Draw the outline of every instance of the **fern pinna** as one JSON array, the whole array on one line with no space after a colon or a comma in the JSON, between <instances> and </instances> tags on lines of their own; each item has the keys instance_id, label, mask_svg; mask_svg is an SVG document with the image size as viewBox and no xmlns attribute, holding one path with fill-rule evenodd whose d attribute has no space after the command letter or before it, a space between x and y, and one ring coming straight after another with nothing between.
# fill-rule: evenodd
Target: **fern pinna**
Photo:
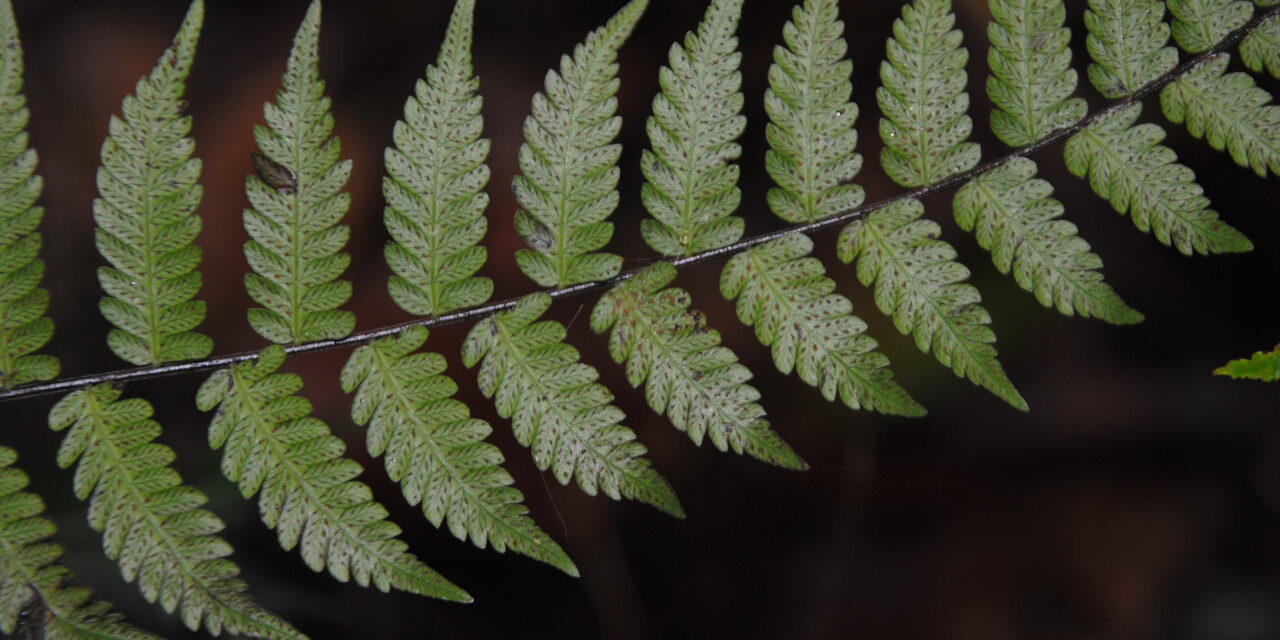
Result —
<instances>
[{"instance_id":1,"label":"fern pinna","mask_svg":"<svg viewBox=\"0 0 1280 640\"><path fill-rule=\"evenodd\" d=\"M620 53L650 4L632 0L563 57L531 101L514 181L515 213L489 212L490 150L472 58L475 0L456 1L437 59L427 67L394 126L382 176L388 297L417 321L359 333L348 281L347 181L358 168L343 158L319 65L321 2L307 9L245 168L248 323L271 347L215 359L199 294L201 170L183 97L205 10L194 0L171 46L125 100L102 146L94 217L109 349L138 369L58 382L58 360L38 352L53 335L43 277L35 150L28 148L18 26L8 0L0 2L0 399L70 389L52 410L48 424L65 435L55 461L74 470L73 489L124 578L191 628L270 639L305 636L249 598L203 491L183 484L149 402L124 394L128 380L180 371L210 371L194 401L211 415L207 441L222 453L221 471L305 565L342 581L463 602L472 597L414 556L339 437L346 428L316 414L287 355L321 348L353 347L339 378L369 454L429 523L477 546L518 553L576 576L580 568L534 520L487 423L462 401L447 356L426 350L430 327L471 319L459 358L540 470L589 494L636 500L683 518L681 502L593 365L566 325L545 318L555 298L604 289L590 312L590 327L650 408L692 439L796 471L809 466L782 436L799 427L769 414L751 372L689 290L676 285L682 267L726 254L718 289L782 371L849 407L911 418L927 412L890 370L889 359L837 280L859 280L891 324L953 371L1023 411L1029 406L996 356L994 320L957 250L941 237L935 193L953 186L952 215L1003 272L1045 307L1122 326L1143 320L1103 278L1101 262L1029 155L1062 140L1065 165L1139 229L1184 254L1242 253L1254 244L1212 209L1206 192L1138 100L1157 91L1163 116L1263 178L1280 174L1280 107L1250 73L1229 70L1232 45L1252 74L1280 75L1280 7L1237 0L1091 0L1080 10L1086 34L1070 32L1074 6L1059 0L989 0L985 89L994 109L984 123L1012 152L981 164L965 68L971 54L950 0L903 2L880 64L874 124L883 142L877 169L907 191L866 205L856 123L867 108L852 102L855 77L838 0L802 0L782 26L762 96L745 95L738 27L749 2L709 0L701 21L667 51L636 168L621 162ZM9 448L0 448L0 632L63 638L149 638L72 583L49 521ZM492 221L513 229L526 245L512 256L520 271L544 290L493 303L484 238ZM632 229L656 255L632 271L609 248L620 206L647 213ZM1259 353L1221 368L1224 375L1275 380L1275 353ZM747 104L763 101L765 154L744 158ZM761 203L743 202L740 173L753 162L772 180ZM814 231L842 226L832 249L857 277L827 270ZM1079 89L1080 70L1112 105L1092 112ZM766 208L789 227L743 240ZM1083 35L1090 61L1072 66L1072 35ZM624 171L643 184L633 197L618 191Z\"/></svg>"}]
</instances>

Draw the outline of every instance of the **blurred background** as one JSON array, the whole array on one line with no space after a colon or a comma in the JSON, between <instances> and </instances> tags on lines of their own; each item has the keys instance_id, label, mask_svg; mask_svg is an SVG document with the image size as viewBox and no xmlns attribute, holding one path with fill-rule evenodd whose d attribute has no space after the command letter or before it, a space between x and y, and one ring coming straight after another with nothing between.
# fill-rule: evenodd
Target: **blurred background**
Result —
<instances>
[{"instance_id":1,"label":"blurred background","mask_svg":"<svg viewBox=\"0 0 1280 640\"><path fill-rule=\"evenodd\" d=\"M428 346L444 354L474 414L490 421L534 518L573 556L584 577L575 580L523 557L478 550L428 525L368 455L336 378L346 351L297 356L287 365L304 377L317 413L342 437L417 556L476 596L476 604L458 605L338 583L279 549L249 503L220 474L193 399L200 374L134 384L127 391L152 400L185 480L209 494L255 598L315 638L951 638L1095 638L1260 639L1280 637L1280 387L1212 377L1214 367L1280 342L1276 291L1280 283L1280 181L1259 179L1174 124L1168 142L1197 174L1217 210L1258 245L1251 255L1186 258L1141 233L1063 168L1060 145L1034 156L1073 221L1105 262L1107 281L1148 319L1137 327L1114 327L1049 311L995 270L986 254L951 221L949 192L924 203L968 266L992 316L1001 362L1032 408L1024 415L956 376L897 332L834 253L835 231L818 234L819 255L893 363L896 378L930 411L928 418L909 420L851 411L784 375L716 291L721 260L689 268L678 280L755 375L775 427L813 467L796 474L691 444L631 391L586 321L593 295L561 301L550 314L571 327L569 339L601 372L655 463L681 496L689 519L679 522L640 504L587 497L538 472L456 357L466 325L436 329ZM45 257L58 332L49 348L70 377L122 367L105 347L91 213L98 153L109 117L170 41L187 6L175 0L13 0L26 52L31 137L45 181ZM211 0L187 96L202 161L205 330L221 354L263 347L244 319L243 183L263 102L272 99L306 1ZM380 156L415 81L436 55L452 2L326 2L320 55L344 156L353 159L350 270L359 330L409 320L385 294ZM478 0L474 55L492 144L487 267L501 299L535 290L514 265L511 183L523 120L548 68L624 3L617 0ZM0 406L0 443L17 448L57 523L67 562L83 582L141 626L172 638L196 637L122 581L70 492L71 475L52 465L58 439L44 425L51 397ZM658 73L670 45L696 26L706 3L655 0L621 55L622 197L612 249L639 267L655 257L640 239L639 154ZM768 66L792 2L749 0L740 31L748 127L742 139L743 209L749 235L782 227L765 206L763 94ZM876 72L900 2L844 2L865 167L858 178L872 202L899 192L878 168ZM988 160L1006 151L987 128L985 2L964 0L956 4L970 57L976 136ZM1084 59L1083 1L1068 1L1076 60ZM1106 103L1085 81L1079 91L1096 108ZM1161 121L1152 100L1143 120Z\"/></svg>"}]
</instances>

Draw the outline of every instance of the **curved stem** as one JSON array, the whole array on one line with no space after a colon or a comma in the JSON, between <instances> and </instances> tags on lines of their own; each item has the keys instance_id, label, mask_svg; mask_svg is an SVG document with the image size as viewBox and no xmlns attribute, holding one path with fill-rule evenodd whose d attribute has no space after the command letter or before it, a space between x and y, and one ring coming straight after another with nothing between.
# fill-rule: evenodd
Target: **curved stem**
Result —
<instances>
[{"instance_id":1,"label":"curved stem","mask_svg":"<svg viewBox=\"0 0 1280 640\"><path fill-rule=\"evenodd\" d=\"M1134 104L1161 89L1203 62L1228 50L1259 27L1264 21L1280 14L1279 6L1259 13L1243 26L1227 35L1214 46L1145 85L1126 98L1088 115L1072 125L1052 132L1042 139L943 180L805 224L795 225L749 238L727 246L672 260L674 266L682 268L723 256L735 254L792 233L810 234L847 223L904 198L922 198L958 185L1015 158L1031 155L1062 141L1100 119ZM133 381L215 369L255 358L258 352L250 351L200 360L121 370L27 385L0 391L0 401L10 400L73 390L105 382L118 384ZM286 346L285 351L290 354L305 353L358 346L379 338L396 335L409 327L418 326L429 328L462 322L512 308L522 296L439 315L351 334L347 337ZM555 289L546 292L554 299L569 297L614 286L636 274L639 268L623 272L614 278Z\"/></svg>"}]
</instances>

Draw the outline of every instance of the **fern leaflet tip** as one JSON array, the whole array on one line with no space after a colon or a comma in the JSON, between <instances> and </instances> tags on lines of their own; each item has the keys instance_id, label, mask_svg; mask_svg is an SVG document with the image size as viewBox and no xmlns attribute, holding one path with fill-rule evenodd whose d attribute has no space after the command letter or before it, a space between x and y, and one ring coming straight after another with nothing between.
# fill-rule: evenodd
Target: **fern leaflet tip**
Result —
<instances>
[{"instance_id":1,"label":"fern leaflet tip","mask_svg":"<svg viewBox=\"0 0 1280 640\"><path fill-rule=\"evenodd\" d=\"M1077 176L1087 177L1094 192L1109 200L1116 211L1127 214L1140 231L1153 233L1157 240L1180 251L1185 255L1247 252L1253 249L1253 243L1239 231L1219 219L1218 213L1208 208L1210 204L1191 169L1178 163L1174 150L1160 144L1166 134L1161 126L1151 123L1135 125L1141 111L1141 104L1135 104L1100 119L1069 138L1063 152L1067 168Z\"/></svg>"},{"instance_id":2,"label":"fern leaflet tip","mask_svg":"<svg viewBox=\"0 0 1280 640\"><path fill-rule=\"evenodd\" d=\"M391 588L452 601L469 602L472 597L407 552L407 544L397 538L400 528L386 519L387 511L374 500L368 487L354 479L363 471L358 463L343 456L345 447L324 422L311 415L311 403L297 394L303 383L297 375L275 373L285 360L285 350L276 344L264 350L256 361L241 362L211 376L197 394L202 410L218 407L209 427L210 446L224 449L222 471L226 477L236 483L245 497L258 496L260 517L268 527L275 529L281 546L288 551L298 546L305 563L314 571L327 570L335 579L386 590Z\"/></svg>"},{"instance_id":3,"label":"fern leaflet tip","mask_svg":"<svg viewBox=\"0 0 1280 640\"><path fill-rule=\"evenodd\" d=\"M646 126L652 150L642 152L641 167L647 183L642 187L642 201L652 217L641 222L643 240L656 251L667 256L684 256L736 243L744 231L744 220L732 215L741 202L738 165L731 163L741 155L741 147L735 141L745 130L746 118L741 113L744 100L741 90L740 53L735 35L742 9L742 0L712 0L696 32L687 33L683 44L672 44L668 64L660 70L662 91L653 99L653 113Z\"/></svg>"},{"instance_id":4,"label":"fern leaflet tip","mask_svg":"<svg viewBox=\"0 0 1280 640\"><path fill-rule=\"evenodd\" d=\"M102 533L105 554L119 564L125 581L136 581L144 597L171 612L178 608L185 626L193 630L203 627L215 635L223 630L255 637L284 640L306 638L284 621L256 605L242 593L246 586L236 578L238 567L226 557L232 549L218 534L225 526L215 514L200 508L208 500L203 493L182 483L178 473L169 466L176 457L171 448L153 441L161 434L161 426L151 419L152 406L141 398L120 399L121 392L105 383L69 394L53 406L48 419L52 430L67 432L57 454L57 463L63 468L76 465L72 488L79 499L89 499L89 526Z\"/></svg>"},{"instance_id":5,"label":"fern leaflet tip","mask_svg":"<svg viewBox=\"0 0 1280 640\"><path fill-rule=\"evenodd\" d=\"M851 102L853 64L845 57L848 47L844 37L836 0L806 0L805 4L796 6L783 31L786 47L775 47L764 104L770 120L765 132L770 148L766 153L766 169L778 186L770 189L767 196L770 209L778 216L790 222L811 222L861 205L865 195L862 187L851 183L862 167L862 157L855 152L857 133L854 127L859 111L857 105Z\"/></svg>"},{"instance_id":6,"label":"fern leaflet tip","mask_svg":"<svg viewBox=\"0 0 1280 640\"><path fill-rule=\"evenodd\" d=\"M491 144L483 137L482 101L472 67L471 52L474 0L460 0L455 6L438 59L418 83L414 95L406 99L403 118L394 125L394 146L385 152L387 175L382 184L387 206L383 220L392 238L384 253L393 274L388 283L389 292L399 306L412 314L431 316L482 304L493 294L492 280L474 275L486 261L486 249L478 244L488 230L484 214L490 200L484 190L491 172L485 162Z\"/></svg>"},{"instance_id":7,"label":"fern leaflet tip","mask_svg":"<svg viewBox=\"0 0 1280 640\"><path fill-rule=\"evenodd\" d=\"M245 276L245 286L251 298L261 306L249 309L248 320L253 329L266 340L281 344L343 338L353 330L356 321L353 312L339 309L351 297L351 283L338 279L349 265L350 257L343 250L350 230L339 222L350 205L350 195L343 190L351 172L351 160L340 161L341 143L332 134L334 122L318 69L318 47L321 13L319 0L312 2L295 37L275 103L264 104L265 126L255 125L254 137L267 171L246 177L245 188L251 208L244 210L244 225L250 237L243 249L253 272Z\"/></svg>"},{"instance_id":8,"label":"fern leaflet tip","mask_svg":"<svg viewBox=\"0 0 1280 640\"><path fill-rule=\"evenodd\" d=\"M669 262L657 262L601 296L591 315L591 328L598 333L609 331L609 350L614 361L625 365L628 380L634 387L644 383L646 399L653 410L668 416L675 427L686 432L696 445L706 438L722 452L730 449L788 469L801 470L809 467L771 427L759 403L760 393L746 382L753 376L730 349L720 345L720 333L708 327L705 313L688 309L691 299L689 293L676 287L665 288L675 278L676 270Z\"/></svg>"},{"instance_id":9,"label":"fern leaflet tip","mask_svg":"<svg viewBox=\"0 0 1280 640\"><path fill-rule=\"evenodd\" d=\"M182 98L203 20L204 2L193 1L172 46L166 50L149 75L139 80L134 93L124 99L121 117L111 117L108 137L102 145L98 181L99 197L93 202L97 249L112 266L99 269L99 281L106 294L98 308L113 327L108 336L108 345L117 356L133 364L146 365L206 357L214 346L208 337L194 331L205 319L205 303L192 299L201 287L201 249L193 243L201 229L201 220L195 213L203 192L197 183L202 162L193 156L195 142L190 138L191 118L183 114Z\"/></svg>"},{"instance_id":10,"label":"fern leaflet tip","mask_svg":"<svg viewBox=\"0 0 1280 640\"><path fill-rule=\"evenodd\" d=\"M510 419L516 440L531 450L537 468L550 471L562 485L574 479L588 496L601 492L616 500L625 497L644 502L678 518L684 513L671 486L643 456L647 451L629 428L619 424L625 414L612 403L612 394L597 381L598 371L580 361L578 350L563 342L567 330L554 321L537 321L551 305L550 295L536 292L521 299L515 307L481 321L472 328L463 343L463 361L468 368L480 364L477 377L481 392L494 400L498 415Z\"/></svg>"},{"instance_id":11,"label":"fern leaflet tip","mask_svg":"<svg viewBox=\"0 0 1280 640\"><path fill-rule=\"evenodd\" d=\"M972 121L968 115L969 97L965 91L967 51L962 45L962 33L957 30L950 0L915 0L903 6L901 16L893 25L894 36L887 43L887 58L881 65L881 86L875 94L883 115L879 127L884 146L881 153L882 166L891 179L904 187L918 187L932 184L974 167L980 159L981 151L977 144L967 141L972 131Z\"/></svg>"},{"instance_id":12,"label":"fern leaflet tip","mask_svg":"<svg viewBox=\"0 0 1280 640\"><path fill-rule=\"evenodd\" d=\"M447 522L448 530L460 539L469 539L478 547L489 546L500 552L509 549L556 567L570 575L578 576L578 569L563 550L529 518L521 492L512 486L513 479L501 466L504 460L500 450L485 440L492 430L486 422L471 417L467 406L452 397L458 386L444 374L446 360L436 353L415 353L427 341L428 330L414 326L394 338L384 338L357 349L342 370L343 390L356 393L352 410L353 422L367 426L368 453L383 458L389 478L400 484L407 502L421 505L424 515L436 528Z\"/></svg>"},{"instance_id":13,"label":"fern leaflet tip","mask_svg":"<svg viewBox=\"0 0 1280 640\"><path fill-rule=\"evenodd\" d=\"M920 350L933 353L940 362L1019 409L1027 412L1027 404L1007 376L997 359L989 313L980 305L981 297L977 289L966 282L970 271L954 259L957 255L952 245L937 239L941 231L935 222L920 219L925 208L918 200L906 197L847 225L839 236L838 255L845 262L856 262L857 277L865 285L875 285L876 304L884 313L890 314L900 332L913 334Z\"/></svg>"},{"instance_id":14,"label":"fern leaflet tip","mask_svg":"<svg viewBox=\"0 0 1280 640\"><path fill-rule=\"evenodd\" d=\"M520 207L515 214L515 228L529 248L517 251L516 258L520 270L544 288L608 279L621 271L622 257L600 251L611 239L614 225L606 221L620 202L618 192L620 145L613 143L621 128L621 119L617 114L617 53L647 6L647 0L633 0L561 60L559 71L549 71L543 91L533 96L531 113L524 122L524 141L519 150L520 174L513 179L513 190Z\"/></svg>"},{"instance_id":15,"label":"fern leaflet tip","mask_svg":"<svg viewBox=\"0 0 1280 640\"><path fill-rule=\"evenodd\" d=\"M790 234L742 253L729 260L721 274L720 287L724 298L737 301L737 315L744 324L755 327L756 336L763 345L771 346L776 368L783 373L795 371L802 381L817 388L828 401L839 397L851 409L867 409L887 414L914 417L925 415L926 410L892 379L888 358L876 350L877 342L865 333L867 324L854 314L851 301L835 292L835 282L826 276L823 264L811 256L814 246L812 240L803 234Z\"/></svg>"},{"instance_id":16,"label":"fern leaflet tip","mask_svg":"<svg viewBox=\"0 0 1280 640\"><path fill-rule=\"evenodd\" d=\"M1002 273L1012 273L1020 286L1035 295L1040 304L1056 308L1065 315L1079 314L1085 317L1095 317L1114 324L1132 324L1142 321L1143 315L1128 306L1101 277L1101 258L1089 251L1089 244L1077 234L1075 225L1060 218L1064 209L1059 201L1051 197L1052 185L1035 177L1038 168L1033 161L1025 158L1014 159L979 176L959 189L954 198L954 213L961 229L975 232L980 245L992 253L993 262Z\"/></svg>"}]
</instances>

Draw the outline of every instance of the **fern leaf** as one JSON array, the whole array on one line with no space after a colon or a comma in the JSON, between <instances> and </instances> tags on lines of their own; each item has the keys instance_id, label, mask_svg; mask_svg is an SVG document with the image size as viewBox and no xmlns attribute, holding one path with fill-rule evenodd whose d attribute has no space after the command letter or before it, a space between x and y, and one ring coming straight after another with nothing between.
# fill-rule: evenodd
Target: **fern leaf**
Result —
<instances>
[{"instance_id":1,"label":"fern leaf","mask_svg":"<svg viewBox=\"0 0 1280 640\"><path fill-rule=\"evenodd\" d=\"M474 0L458 0L437 62L426 70L425 79L418 82L415 94L406 101L403 120L397 122L394 131L395 148L388 148L385 155L388 176L383 179L383 193L386 200L385 223L393 241L385 247L385 257L393 272L387 288L398 305L410 313L430 316L484 303L493 293L492 280L473 276L486 260L486 248L477 245L488 229L484 214L489 201L483 190L491 174L485 162L491 143L480 137L483 127L478 82L472 70L471 52Z\"/></svg>"},{"instance_id":2,"label":"fern leaf","mask_svg":"<svg viewBox=\"0 0 1280 640\"><path fill-rule=\"evenodd\" d=\"M1171 30L1174 40L1184 50L1193 54L1200 53L1214 46L1230 32L1243 26L1252 16L1254 6L1247 0L1165 0L1168 8L1173 17Z\"/></svg>"},{"instance_id":3,"label":"fern leaf","mask_svg":"<svg viewBox=\"0 0 1280 640\"><path fill-rule=\"evenodd\" d=\"M77 498L89 500L88 523L103 534L105 554L118 563L126 581L137 581L144 597L171 612L180 607L182 620L192 631L202 626L215 636L222 631L262 638L305 638L286 623L243 596L244 584L235 577L239 569L227 558L232 548L217 534L224 525L215 515L199 507L208 500L202 492L182 484L178 473L168 466L176 457L169 447L153 442L161 434L161 426L150 419L153 407L142 399L120 399L120 392L105 383L69 394L52 407L48 422L54 431L67 431L56 458L62 468L77 464L73 485Z\"/></svg>"},{"instance_id":4,"label":"fern leaf","mask_svg":"<svg viewBox=\"0 0 1280 640\"><path fill-rule=\"evenodd\" d=\"M42 514L46 507L39 496L22 490L29 484L28 476L13 465L18 455L11 449L0 446L0 632L22 638L124 640L161 640L158 636L139 630L126 623L120 614L110 612L110 604L103 602L90 602L90 589L70 584L72 572L58 561L63 554L61 547L51 540L56 525ZM5 9L0 6L0 21Z\"/></svg>"},{"instance_id":5,"label":"fern leaf","mask_svg":"<svg viewBox=\"0 0 1280 640\"><path fill-rule=\"evenodd\" d=\"M1088 75L1092 84L1108 99L1124 98L1177 65L1178 57L1176 49L1167 45L1170 29L1163 19L1165 7L1161 0L1089 0L1089 8L1085 13L1084 21L1089 33L1086 42L1088 51L1093 61L1088 68Z\"/></svg>"},{"instance_id":6,"label":"fern leaf","mask_svg":"<svg viewBox=\"0 0 1280 640\"><path fill-rule=\"evenodd\" d=\"M286 358L282 348L274 345L262 351L256 360L240 363L214 373L199 389L196 402L202 411L218 408L209 428L209 444L216 449L226 446L221 467L225 476L238 484L243 497L259 496L260 515L267 526L276 530L281 546L287 550L299 545L304 562L315 572L326 568L337 581L355 580L359 584L387 591L392 587L413 593L462 602L472 601L470 596L406 552L407 544L396 538L400 528L386 520L386 509L373 500L368 486L354 480L363 470L355 461L342 457L345 447L323 421L311 416L311 403L295 393L302 388L301 378L292 374L275 374Z\"/></svg>"},{"instance_id":7,"label":"fern leaf","mask_svg":"<svg viewBox=\"0 0 1280 640\"><path fill-rule=\"evenodd\" d=\"M513 479L501 466L504 457L499 449L483 440L493 431L485 421L471 418L466 405L452 398L458 386L444 374L446 360L436 353L414 353L427 341L428 330L416 326L401 333L398 338L384 338L357 349L341 372L344 391L356 393L351 416L357 424L368 425L368 449L372 456L383 456L389 478L401 484L406 499L412 504L421 503L425 515L437 528L447 519L450 531L461 540L469 538L480 548L490 545L499 552L509 549L554 566L573 576L579 575L576 567L560 547L528 517L521 492L512 486Z\"/></svg>"},{"instance_id":8,"label":"fern leaf","mask_svg":"<svg viewBox=\"0 0 1280 640\"><path fill-rule=\"evenodd\" d=\"M1137 228L1143 232L1151 231L1161 243L1176 248L1184 254L1231 253L1249 251L1254 246L1243 234L1219 219L1216 212L1208 208L1209 203L1190 168L1177 163L1174 151L1160 144L1165 136L1164 129L1154 124L1134 125L1141 111L1141 105L1136 104L1100 119L1070 138L1065 146L1064 156L1068 169L1077 176L1088 177L1094 191L1108 200L1119 213L1128 213Z\"/></svg>"},{"instance_id":9,"label":"fern leaf","mask_svg":"<svg viewBox=\"0 0 1280 640\"><path fill-rule=\"evenodd\" d=\"M881 65L881 85L876 94L883 116L880 122L880 133L885 145L880 155L886 174L901 186L911 187L928 185L974 167L982 155L978 144L967 141L972 129L972 121L966 113L969 107L964 66L968 58L967 50L961 46L962 33L954 28L955 19L950 0L916 0L902 7L902 15L893 25L894 37L887 42L887 59Z\"/></svg>"},{"instance_id":10,"label":"fern leaf","mask_svg":"<svg viewBox=\"0 0 1280 640\"><path fill-rule=\"evenodd\" d=\"M41 177L35 174L37 153L28 147L26 128L28 115L22 90L23 59L16 23L9 0L0 0L0 141L0 227L0 390L28 382L54 379L59 371L59 363L54 357L33 353L48 342L53 333L53 322L45 315L49 302L48 292L40 287L45 264L37 257L43 239L36 231L43 216L43 209L35 204L42 187Z\"/></svg>"},{"instance_id":11,"label":"fern leaf","mask_svg":"<svg viewBox=\"0 0 1280 640\"><path fill-rule=\"evenodd\" d=\"M1089 251L1089 244L1078 235L1075 225L1059 218L1063 211L1062 203L1051 197L1052 185L1036 177L1036 164L1027 158L1016 158L979 176L962 187L955 196L953 209L959 226L967 231L975 231L979 244L992 253L994 263L1003 274L1013 271L1015 280L1026 290L1035 294L1042 305L1055 307L1065 315L1079 314L1084 317L1094 317L1116 324L1135 324L1144 317L1128 306L1101 277L1101 258Z\"/></svg>"},{"instance_id":12,"label":"fern leaf","mask_svg":"<svg viewBox=\"0 0 1280 640\"><path fill-rule=\"evenodd\" d=\"M469 368L483 362L477 374L481 392L494 400L499 415L512 420L514 435L523 446L530 447L538 469L549 470L562 485L575 478L579 487L590 496L602 492L614 499L625 497L644 502L679 518L685 515L671 487L643 456L646 450L630 429L618 423L624 415L613 403L610 392L596 381L599 372L580 361L578 350L563 342L567 330L554 321L535 322L551 305L551 297L544 293L534 293L520 300L514 308L478 322L470 331L461 349L464 363Z\"/></svg>"},{"instance_id":13,"label":"fern leaf","mask_svg":"<svg viewBox=\"0 0 1280 640\"><path fill-rule=\"evenodd\" d=\"M847 263L857 260L857 276L864 285L875 284L876 303L883 312L891 315L900 332L914 334L917 346L924 352L933 351L936 358L962 376L987 389L1016 408L1026 411L1028 406L1008 378L997 360L989 314L980 304L980 294L976 288L963 282L969 275L968 269L955 260L956 253L950 244L936 239L941 231L935 222L920 219L925 210L919 201L906 197L847 225L839 237L838 256Z\"/></svg>"},{"instance_id":14,"label":"fern leaf","mask_svg":"<svg viewBox=\"0 0 1280 640\"><path fill-rule=\"evenodd\" d=\"M1239 46L1239 51L1242 62L1250 69L1256 72L1261 72L1265 69L1273 78L1280 78L1280 15L1273 15L1262 22L1257 29L1246 36Z\"/></svg>"},{"instance_id":15,"label":"fern leaf","mask_svg":"<svg viewBox=\"0 0 1280 640\"><path fill-rule=\"evenodd\" d=\"M351 295L351 283L337 279L349 265L349 256L341 251L349 237L348 227L338 224L350 204L350 196L342 190L351 172L351 160L340 161L340 142L331 135L334 124L318 69L318 43L321 11L319 0L313 0L297 33L275 102L263 105L267 126L255 125L254 136L261 153L253 156L258 174L246 177L246 191L251 207L244 212L244 223L251 239L245 245L245 255L255 273L245 275L246 291L261 306L248 310L249 323L260 336L275 343L295 343L346 337L356 324L353 313L338 309Z\"/></svg>"},{"instance_id":16,"label":"fern leaf","mask_svg":"<svg viewBox=\"0 0 1280 640\"><path fill-rule=\"evenodd\" d=\"M835 282L827 277L822 262L810 256L814 246L812 240L804 234L793 233L737 255L730 260L721 275L721 292L728 300L737 299L737 315L744 324L755 326L757 338L766 346L771 346L773 359L779 371L789 373L794 369L804 382L819 389L828 401L838 396L849 408L873 410L888 414L916 417L924 415L926 411L892 379L888 358L876 351L877 341L865 334L866 323L852 313L852 302L835 292Z\"/></svg>"},{"instance_id":17,"label":"fern leaf","mask_svg":"<svg viewBox=\"0 0 1280 640\"><path fill-rule=\"evenodd\" d=\"M991 115L991 129L1006 145L1017 147L1032 144L1055 130L1069 126L1084 117L1088 106L1082 98L1073 97L1078 80L1076 71L1071 68L1070 31L1064 27L1065 7L1061 0L991 0L990 5L993 20L988 27L989 40L988 63L992 74L987 81L987 92L996 106Z\"/></svg>"},{"instance_id":18,"label":"fern leaf","mask_svg":"<svg viewBox=\"0 0 1280 640\"><path fill-rule=\"evenodd\" d=\"M606 279L618 274L623 260L615 254L599 252L611 239L614 226L605 219L617 208L620 146L612 143L621 128L621 118L616 116L618 87L616 55L646 7L649 0L632 0L610 19L605 26L591 33L574 51L573 56L562 56L559 72L547 73L545 89L533 97L531 114L524 122L524 141L519 152L520 174L513 179L513 188L520 207L515 216L515 228L530 248L518 250L516 257L520 270L544 288Z\"/></svg>"},{"instance_id":19,"label":"fern leaf","mask_svg":"<svg viewBox=\"0 0 1280 640\"><path fill-rule=\"evenodd\" d=\"M124 98L123 118L112 116L109 135L101 149L102 165L98 173L99 198L94 201L97 249L113 266L99 269L99 281L107 295L99 302L102 315L117 328L110 331L107 343L117 356L139 366L206 357L212 350L212 340L194 330L205 318L205 304L192 299L201 287L199 246L192 244L202 228L200 218L194 214L203 193L197 182L201 168L200 160L192 157L195 142L189 137L191 118L182 114L184 84L191 67L204 13L203 0L194 0L173 43L148 76L140 79L133 94Z\"/></svg>"},{"instance_id":20,"label":"fern leaf","mask_svg":"<svg viewBox=\"0 0 1280 640\"><path fill-rule=\"evenodd\" d=\"M643 150L641 164L646 181L641 192L644 205L654 218L641 221L641 231L646 244L665 256L682 256L730 245L741 237L745 226L741 217L731 215L740 205L739 168L731 162L741 155L741 146L734 142L745 130L738 41L734 35L742 12L742 0L712 0L696 32L687 34L683 45L672 44L668 65L660 69L661 92L653 99L653 113L646 125L652 150Z\"/></svg>"},{"instance_id":21,"label":"fern leaf","mask_svg":"<svg viewBox=\"0 0 1280 640\"><path fill-rule=\"evenodd\" d=\"M862 167L862 157L854 151L857 141L855 126L859 108L851 102L853 65L846 57L847 48L836 0L806 0L802 6L795 7L783 30L786 47L775 46L764 107L770 119L765 132L771 149L766 152L766 169L778 186L768 190L768 203L774 213L791 223L809 222L858 207L865 197L862 187L850 183Z\"/></svg>"},{"instance_id":22,"label":"fern leaf","mask_svg":"<svg viewBox=\"0 0 1280 640\"><path fill-rule=\"evenodd\" d=\"M720 345L720 333L707 327L704 313L688 309L691 297L683 288L664 288L677 276L674 266L660 261L607 292L597 303L591 315L591 327L597 334L610 330L609 351L615 362L625 363L628 380L634 387L645 383L646 399L653 410L666 415L699 446L705 436L721 451L733 450L782 467L799 470L809 467L769 425L764 411L757 403L761 394L747 383L752 375L731 350Z\"/></svg>"},{"instance_id":23,"label":"fern leaf","mask_svg":"<svg viewBox=\"0 0 1280 640\"><path fill-rule=\"evenodd\" d=\"M1230 55L1220 54L1205 61L1164 88L1161 93L1161 103L1165 116L1174 122L1184 123L1191 134L1206 139L1216 150L1226 149L1238 165L1251 168L1261 177L1266 177L1268 170L1275 175L1280 175L1280 106L1272 104L1270 94L1257 86L1252 77L1242 72L1225 73Z\"/></svg>"},{"instance_id":24,"label":"fern leaf","mask_svg":"<svg viewBox=\"0 0 1280 640\"><path fill-rule=\"evenodd\" d=\"M1214 371L1214 375L1222 375L1229 376L1234 379L1249 379L1270 382L1280 381L1280 344L1270 352L1256 351L1251 358L1234 360Z\"/></svg>"}]
</instances>

